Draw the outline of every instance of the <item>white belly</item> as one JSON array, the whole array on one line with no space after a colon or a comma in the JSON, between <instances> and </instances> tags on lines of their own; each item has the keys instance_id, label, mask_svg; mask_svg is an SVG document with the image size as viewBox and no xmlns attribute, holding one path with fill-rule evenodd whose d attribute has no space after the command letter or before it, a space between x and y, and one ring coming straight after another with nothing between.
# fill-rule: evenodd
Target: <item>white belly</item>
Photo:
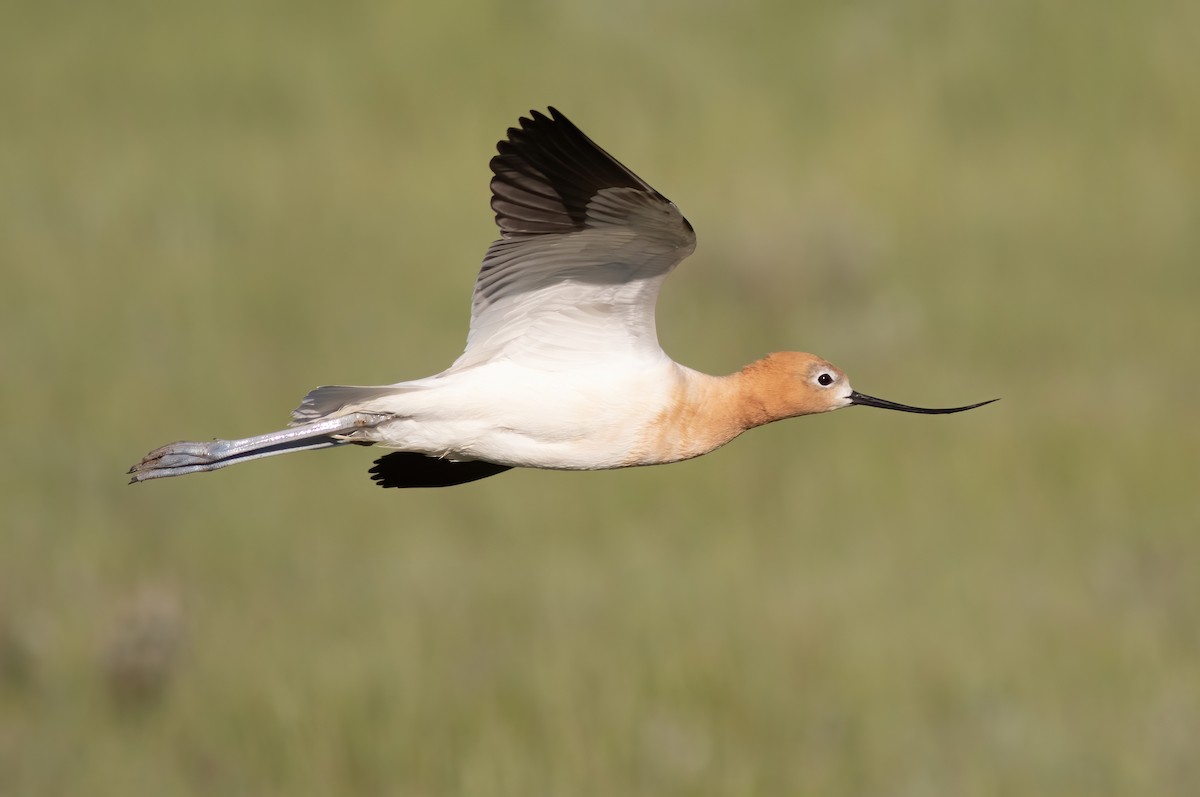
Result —
<instances>
[{"instance_id":1,"label":"white belly","mask_svg":"<svg viewBox=\"0 0 1200 797\"><path fill-rule=\"evenodd\" d=\"M681 368L666 358L660 363L613 366L598 364L572 371L543 372L507 363L494 363L421 381L423 389L383 397L363 407L397 416L368 432L369 438L383 446L453 459L480 459L511 466L562 469L603 469L635 464L637 448L647 426L668 406L682 378Z\"/></svg>"}]
</instances>

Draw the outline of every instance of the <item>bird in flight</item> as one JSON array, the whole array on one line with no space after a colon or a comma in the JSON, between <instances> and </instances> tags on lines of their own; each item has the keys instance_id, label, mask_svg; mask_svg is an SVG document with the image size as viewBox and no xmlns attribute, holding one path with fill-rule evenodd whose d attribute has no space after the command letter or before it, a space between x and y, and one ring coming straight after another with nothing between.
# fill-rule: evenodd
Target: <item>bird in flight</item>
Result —
<instances>
[{"instance_id":1,"label":"bird in flight","mask_svg":"<svg viewBox=\"0 0 1200 797\"><path fill-rule=\"evenodd\" d=\"M598 470L676 462L712 452L747 430L774 421L858 405L925 414L959 413L991 402L937 409L902 405L855 391L841 369L811 353L775 352L730 375L712 376L676 363L661 350L656 334L655 303L665 277L695 249L694 229L674 204L594 143L554 107L548 115L535 111L509 131L491 162L491 204L501 236L488 248L475 284L466 349L447 370L430 377L383 386L321 386L310 392L293 412L289 429L241 439L172 443L152 451L129 470L133 482L204 472L274 455L355 444L394 450L375 461L371 478L382 487L436 487L463 484L516 468Z\"/></svg>"}]
</instances>

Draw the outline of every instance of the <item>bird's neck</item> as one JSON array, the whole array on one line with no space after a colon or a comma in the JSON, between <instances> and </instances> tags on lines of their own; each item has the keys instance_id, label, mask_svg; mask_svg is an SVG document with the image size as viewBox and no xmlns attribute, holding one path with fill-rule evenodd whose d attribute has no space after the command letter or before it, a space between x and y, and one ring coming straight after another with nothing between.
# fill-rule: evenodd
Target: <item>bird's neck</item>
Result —
<instances>
[{"instance_id":1,"label":"bird's neck","mask_svg":"<svg viewBox=\"0 0 1200 797\"><path fill-rule=\"evenodd\" d=\"M786 388L786 381L777 369L771 368L769 356L727 376L713 376L682 367L670 402L647 427L642 450L638 452L639 464L676 461L700 456L724 445L749 429L810 411L792 401Z\"/></svg>"}]
</instances>

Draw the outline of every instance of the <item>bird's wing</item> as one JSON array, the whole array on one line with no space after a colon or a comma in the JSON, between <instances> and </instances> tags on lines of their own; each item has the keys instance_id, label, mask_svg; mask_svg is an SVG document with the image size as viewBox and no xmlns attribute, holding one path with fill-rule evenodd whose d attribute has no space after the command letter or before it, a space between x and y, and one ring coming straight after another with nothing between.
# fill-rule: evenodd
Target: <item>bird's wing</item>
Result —
<instances>
[{"instance_id":1,"label":"bird's wing","mask_svg":"<svg viewBox=\"0 0 1200 797\"><path fill-rule=\"evenodd\" d=\"M498 144L498 155L492 159L491 204L502 236L489 247L476 282L466 349L450 370L460 369L503 358L550 370L589 364L602 357L663 356L657 340L654 315L655 302L664 277L695 248L695 234L676 206L595 144L556 109L550 107L548 116L535 111Z\"/></svg>"}]
</instances>

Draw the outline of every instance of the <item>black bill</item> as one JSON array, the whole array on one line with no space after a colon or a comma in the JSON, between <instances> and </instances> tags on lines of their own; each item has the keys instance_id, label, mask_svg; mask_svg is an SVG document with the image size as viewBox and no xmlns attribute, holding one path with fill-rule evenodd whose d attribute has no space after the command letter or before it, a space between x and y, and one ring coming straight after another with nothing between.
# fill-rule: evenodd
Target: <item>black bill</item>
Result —
<instances>
[{"instance_id":1,"label":"black bill","mask_svg":"<svg viewBox=\"0 0 1200 797\"><path fill-rule=\"evenodd\" d=\"M947 408L925 408L906 405L893 402L863 394L853 390L850 395L851 405L860 405L914 413L931 414L947 414L960 412L980 407L992 403L999 399L994 399L966 406Z\"/></svg>"}]
</instances>

